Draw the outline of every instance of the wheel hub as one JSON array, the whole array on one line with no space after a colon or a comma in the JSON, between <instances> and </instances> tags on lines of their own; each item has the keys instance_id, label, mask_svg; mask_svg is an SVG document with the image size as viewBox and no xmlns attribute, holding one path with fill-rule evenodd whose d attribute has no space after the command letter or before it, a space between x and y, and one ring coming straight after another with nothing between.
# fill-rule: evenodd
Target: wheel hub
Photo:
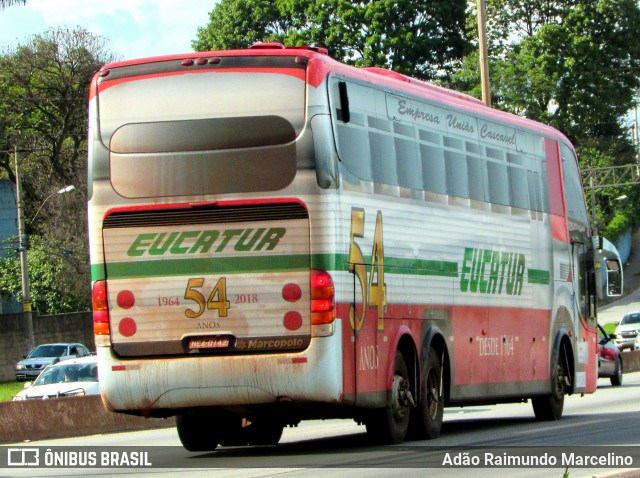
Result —
<instances>
[{"instance_id":1,"label":"wheel hub","mask_svg":"<svg viewBox=\"0 0 640 478\"><path fill-rule=\"evenodd\" d=\"M394 375L392 389L392 411L395 419L399 421L405 418L409 412L411 406L415 406L415 402L409 388L409 381L405 378L399 375Z\"/></svg>"}]
</instances>

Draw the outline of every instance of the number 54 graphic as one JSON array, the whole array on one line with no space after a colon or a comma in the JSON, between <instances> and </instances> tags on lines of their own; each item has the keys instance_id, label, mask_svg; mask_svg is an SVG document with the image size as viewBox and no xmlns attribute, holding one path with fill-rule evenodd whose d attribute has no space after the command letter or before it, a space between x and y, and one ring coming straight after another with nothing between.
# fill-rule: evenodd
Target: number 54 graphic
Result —
<instances>
[{"instance_id":1,"label":"number 54 graphic","mask_svg":"<svg viewBox=\"0 0 640 478\"><path fill-rule=\"evenodd\" d=\"M352 208L349 259L349 271L354 274L359 284L363 300L363 305L360 315L356 309L355 304L351 303L349 315L351 328L357 332L362 329L368 307L376 307L378 322L377 327L380 331L384 330L384 314L386 303L386 287L384 281L384 257L383 238L382 215L381 211L377 212L376 222L371 257L369 274L367 274L367 265L360 246L356 243L356 238L364 238L365 212L363 208Z\"/></svg>"},{"instance_id":2,"label":"number 54 graphic","mask_svg":"<svg viewBox=\"0 0 640 478\"><path fill-rule=\"evenodd\" d=\"M218 280L207 299L202 290L205 282L205 278L190 278L188 282L184 296L184 300L191 300L195 302L197 306L197 311L190 308L185 309L185 316L189 318L198 318L207 310L217 310L219 317L227 317L227 313L231 303L227 300L226 283L226 278L223 277Z\"/></svg>"}]
</instances>

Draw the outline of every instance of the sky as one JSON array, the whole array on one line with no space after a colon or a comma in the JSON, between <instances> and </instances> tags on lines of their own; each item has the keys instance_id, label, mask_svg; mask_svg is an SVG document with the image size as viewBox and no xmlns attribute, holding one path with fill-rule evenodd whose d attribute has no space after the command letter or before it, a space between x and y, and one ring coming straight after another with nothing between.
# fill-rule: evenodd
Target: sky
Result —
<instances>
[{"instance_id":1,"label":"sky","mask_svg":"<svg viewBox=\"0 0 640 478\"><path fill-rule=\"evenodd\" d=\"M203 27L208 24L210 12L214 7L218 0L27 0L26 5L12 6L0 11L0 50L23 43L32 35L42 33L48 29L63 26L71 28L81 27L107 39L107 47L122 59L128 59L194 51L190 44L196 37L198 27Z\"/></svg>"}]
</instances>

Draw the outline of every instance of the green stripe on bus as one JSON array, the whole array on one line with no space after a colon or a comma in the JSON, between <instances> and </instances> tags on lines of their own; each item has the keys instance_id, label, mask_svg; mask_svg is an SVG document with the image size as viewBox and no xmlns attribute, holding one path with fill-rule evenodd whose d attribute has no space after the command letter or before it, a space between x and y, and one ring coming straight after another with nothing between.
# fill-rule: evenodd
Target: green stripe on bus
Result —
<instances>
[{"instance_id":1,"label":"green stripe on bus","mask_svg":"<svg viewBox=\"0 0 640 478\"><path fill-rule=\"evenodd\" d=\"M235 257L191 259L138 261L111 263L107 263L107 276L111 279L117 279L145 277L197 275L202 274L261 273L267 272L300 271L309 270L309 255L281 255L279 256Z\"/></svg>"},{"instance_id":2,"label":"green stripe on bus","mask_svg":"<svg viewBox=\"0 0 640 478\"><path fill-rule=\"evenodd\" d=\"M384 261L385 268L391 273L407 274L442 277L458 277L458 262L431 260L407 259L389 258L385 258Z\"/></svg>"},{"instance_id":3,"label":"green stripe on bus","mask_svg":"<svg viewBox=\"0 0 640 478\"><path fill-rule=\"evenodd\" d=\"M384 262L385 272L406 275L418 275L448 277L458 277L458 266L457 262L428 260L408 259L385 257ZM344 271L348 270L348 256L345 254L320 254L312 256L311 264L313 268L331 271ZM365 262L369 267L371 264L371 257L364 257Z\"/></svg>"},{"instance_id":4,"label":"green stripe on bus","mask_svg":"<svg viewBox=\"0 0 640 478\"><path fill-rule=\"evenodd\" d=\"M345 254L313 254L311 257L311 268L327 271L348 271L348 256Z\"/></svg>"},{"instance_id":5,"label":"green stripe on bus","mask_svg":"<svg viewBox=\"0 0 640 478\"><path fill-rule=\"evenodd\" d=\"M215 274L276 272L291 271L303 271L312 268L330 271L348 271L348 256L344 254L316 254L310 257L305 255L266 256L248 257L159 260L133 262L108 263L108 276L113 279L139 277L172 276L217 273ZM384 263L386 273L406 275L445 277L459 277L457 262L445 261L392 258L386 256ZM533 284L548 285L550 281L550 271L535 269L528 269L528 283ZM105 280L105 268L103 263L91 265L92 280ZM364 261L370 264L371 258L367 256Z\"/></svg>"},{"instance_id":6,"label":"green stripe on bus","mask_svg":"<svg viewBox=\"0 0 640 478\"><path fill-rule=\"evenodd\" d=\"M91 277L92 281L104 280L106 278L105 275L105 267L104 263L99 263L95 264L91 264Z\"/></svg>"},{"instance_id":7,"label":"green stripe on bus","mask_svg":"<svg viewBox=\"0 0 640 478\"><path fill-rule=\"evenodd\" d=\"M533 284L537 284L548 285L550 282L550 274L548 271L535 269L528 269L528 283Z\"/></svg>"}]
</instances>

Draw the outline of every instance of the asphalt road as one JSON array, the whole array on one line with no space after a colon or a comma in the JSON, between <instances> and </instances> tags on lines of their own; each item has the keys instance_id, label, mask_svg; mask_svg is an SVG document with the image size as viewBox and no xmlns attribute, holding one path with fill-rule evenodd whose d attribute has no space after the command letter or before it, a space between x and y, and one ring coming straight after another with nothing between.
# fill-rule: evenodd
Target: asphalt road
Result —
<instances>
[{"instance_id":1,"label":"asphalt road","mask_svg":"<svg viewBox=\"0 0 640 478\"><path fill-rule=\"evenodd\" d=\"M396 446L374 446L368 443L364 428L348 420L335 420L304 422L298 427L285 430L281 443L275 447L236 447L222 448L210 453L190 453L181 448L175 429L168 429L36 442L12 445L44 448L52 450L87 450L108 450L115 446L134 451L151 450L150 458L153 468L10 468L0 469L0 476L31 477L95 476L99 477L128 476L172 477L179 476L212 476L215 471L216 478L345 476L366 478L397 476L467 477L473 474L474 478L502 476L523 477L563 477L565 467L542 468L458 468L441 466L448 452L451 458L465 453L522 454L592 453L594 448L580 448L596 445L604 446L604 452L619 450L623 454L630 450L634 453L634 466L640 469L640 373L625 374L623 387L611 387L608 380L600 379L597 393L583 397L571 396L566 399L564 416L559 422L535 422L530 404L512 404L493 406L446 409L443 436L433 441L415 441ZM633 476L640 476L640 472L618 467L598 468L570 467L570 477Z\"/></svg>"}]
</instances>

